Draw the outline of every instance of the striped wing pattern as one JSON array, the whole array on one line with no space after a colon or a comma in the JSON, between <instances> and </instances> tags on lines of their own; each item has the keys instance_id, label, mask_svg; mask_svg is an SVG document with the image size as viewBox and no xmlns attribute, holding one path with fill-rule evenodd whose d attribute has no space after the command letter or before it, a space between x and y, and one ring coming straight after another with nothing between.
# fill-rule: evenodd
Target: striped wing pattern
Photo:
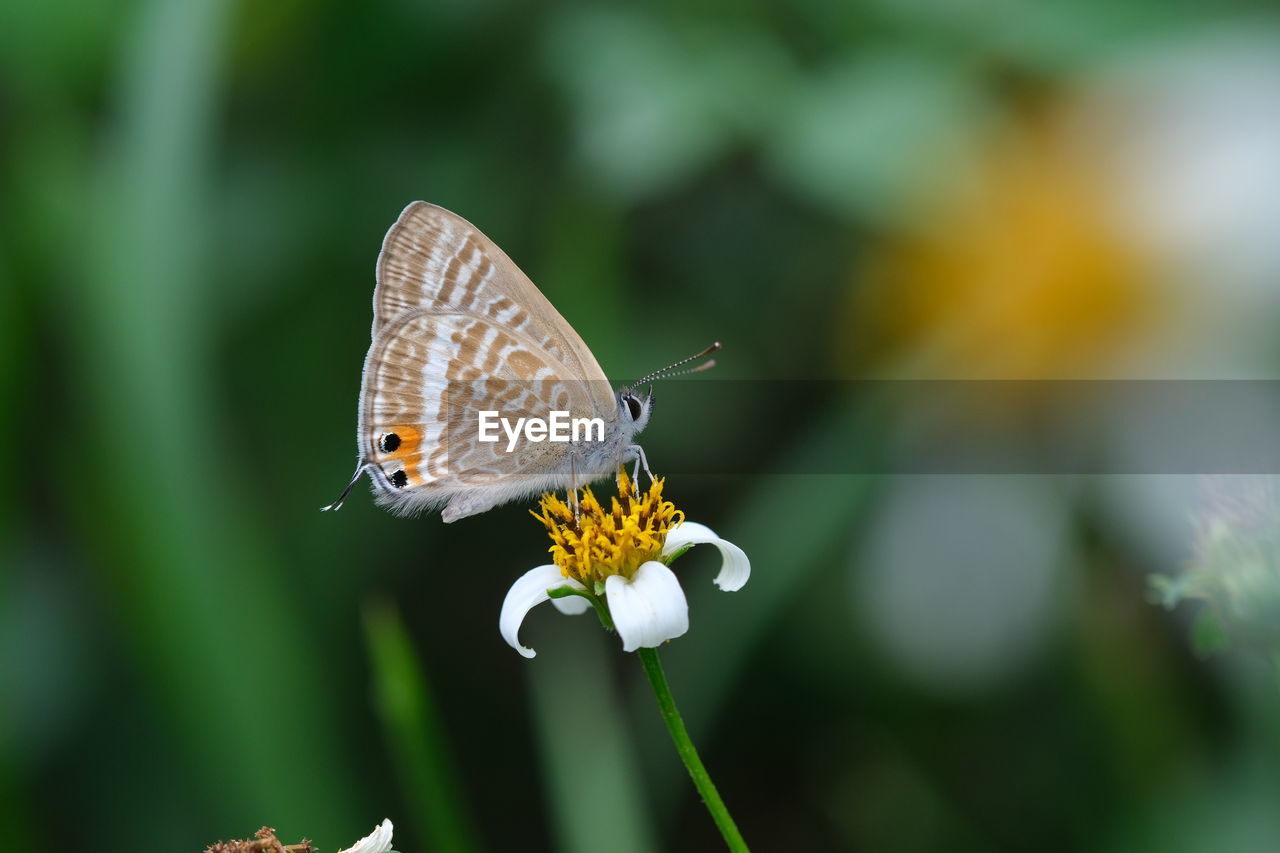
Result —
<instances>
[{"instance_id":1,"label":"striped wing pattern","mask_svg":"<svg viewBox=\"0 0 1280 853\"><path fill-rule=\"evenodd\" d=\"M572 417L601 417L611 429L618 418L615 396L596 360L579 336L497 245L463 219L437 206L417 201L406 208L386 236L377 266L378 283L374 296L373 341L365 362L358 431L360 458L368 463L378 502L395 510L409 512L441 505L454 496L476 489L494 489L514 496L560 486L567 481L568 446L549 442L526 444L507 455L505 437L493 444L476 440L480 409L498 409L505 417L546 416L552 409L570 412Z\"/></svg>"},{"instance_id":2,"label":"striped wing pattern","mask_svg":"<svg viewBox=\"0 0 1280 853\"><path fill-rule=\"evenodd\" d=\"M453 310L488 317L506 327L523 333L561 367L563 375L590 380L606 380L603 370L577 332L496 244L464 219L438 206L419 201L407 206L384 239L377 266L373 330L375 340L380 329L405 312L416 309ZM597 401L603 414L613 406L611 393L609 399Z\"/></svg>"},{"instance_id":3,"label":"striped wing pattern","mask_svg":"<svg viewBox=\"0 0 1280 853\"><path fill-rule=\"evenodd\" d=\"M552 409L568 411L575 417L595 417L587 382L561 377L556 365L519 334L474 315L414 310L386 326L366 361L361 436L361 456L374 463L373 479L392 494L433 486L440 494L490 484L505 478L538 477L565 452L564 446L547 443L526 445L507 455L505 438L492 444L477 441L479 411L496 408L509 417L545 416Z\"/></svg>"}]
</instances>

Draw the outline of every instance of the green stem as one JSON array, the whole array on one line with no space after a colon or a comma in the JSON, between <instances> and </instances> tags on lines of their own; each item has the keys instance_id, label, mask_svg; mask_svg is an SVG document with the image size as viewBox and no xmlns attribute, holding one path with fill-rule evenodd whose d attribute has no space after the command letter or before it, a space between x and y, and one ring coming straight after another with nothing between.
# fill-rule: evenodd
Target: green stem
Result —
<instances>
[{"instance_id":1,"label":"green stem","mask_svg":"<svg viewBox=\"0 0 1280 853\"><path fill-rule=\"evenodd\" d=\"M714 785L694 746L676 706L656 650L649 648L640 648L637 652L659 705L663 719L670 733L678 753L702 799L725 840L730 850L749 853L749 849Z\"/></svg>"}]
</instances>

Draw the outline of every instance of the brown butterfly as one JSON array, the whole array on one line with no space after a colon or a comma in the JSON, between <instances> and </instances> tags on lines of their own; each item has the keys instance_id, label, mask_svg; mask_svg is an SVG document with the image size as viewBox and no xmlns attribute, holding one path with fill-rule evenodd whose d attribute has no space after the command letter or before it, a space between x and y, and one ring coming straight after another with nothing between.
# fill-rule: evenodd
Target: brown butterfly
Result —
<instances>
[{"instance_id":1,"label":"brown butterfly","mask_svg":"<svg viewBox=\"0 0 1280 853\"><path fill-rule=\"evenodd\" d=\"M420 200L407 206L385 237L377 263L372 343L364 364L357 431L358 460L355 474L339 499L323 509L338 509L360 476L368 473L376 501L397 515L441 508L446 523L477 514L506 502L557 489L573 489L610 474L627 461L649 470L642 448L632 440L649 421L653 396L627 387L614 392L598 362L578 334L500 248L462 217ZM517 446L481 438L482 412L533 418L560 411L573 420L599 421L601 429L576 441L526 439ZM720 348L718 344L646 377L636 386L668 374L670 370Z\"/></svg>"}]
</instances>

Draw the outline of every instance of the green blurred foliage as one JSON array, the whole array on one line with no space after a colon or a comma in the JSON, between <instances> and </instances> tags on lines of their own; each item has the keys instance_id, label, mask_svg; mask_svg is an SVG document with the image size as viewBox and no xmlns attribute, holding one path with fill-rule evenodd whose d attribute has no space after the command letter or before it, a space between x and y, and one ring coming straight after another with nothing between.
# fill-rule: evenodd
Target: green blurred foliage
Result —
<instances>
[{"instance_id":1,"label":"green blurred foliage","mask_svg":"<svg viewBox=\"0 0 1280 853\"><path fill-rule=\"evenodd\" d=\"M10 848L190 850L267 825L337 850L389 815L401 850L479 849L588 850L612 827L628 836L613 849L707 850L719 843L672 753L635 661L610 643L602 656L590 622L535 613L524 631L548 638L533 663L516 656L496 633L498 608L509 582L542 558L546 541L518 505L454 525L389 518L358 491L339 515L317 513L346 480L378 242L405 202L421 197L459 212L504 246L583 335L611 376L636 376L720 338L722 379L843 377L864 367L837 361L859 261L896 225L918 219L920 194L954 179L1019 108L1019 92L1052 92L1108 62L1218 24L1219 6L1206 2L746 4L420 3L12 2L0 7L0 465L0 836ZM853 400L759 400L743 382L737 407L709 413L660 409L645 446L654 461L702 450L751 460L743 476L672 479L667 494L753 555L756 574L744 592L727 597L710 588L711 555L686 557L693 631L664 651L673 686L714 778L757 850L1275 850L1276 698L1245 687L1233 663L1200 664L1162 612L1142 605L1147 556L1076 507L1065 623L1012 681L964 696L932 693L881 660L848 602L853 551L879 483L855 476L808 476L834 446L874 447L883 425ZM370 617L371 660L360 608L376 596L397 604ZM430 824L447 779L451 821Z\"/></svg>"}]
</instances>

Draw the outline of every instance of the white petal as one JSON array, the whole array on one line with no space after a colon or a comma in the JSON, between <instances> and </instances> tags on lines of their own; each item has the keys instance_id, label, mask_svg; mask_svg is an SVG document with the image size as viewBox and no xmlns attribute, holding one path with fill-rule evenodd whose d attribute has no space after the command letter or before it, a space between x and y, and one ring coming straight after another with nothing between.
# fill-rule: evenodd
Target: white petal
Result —
<instances>
[{"instance_id":1,"label":"white petal","mask_svg":"<svg viewBox=\"0 0 1280 853\"><path fill-rule=\"evenodd\" d=\"M560 598L551 598L551 603L561 613L567 615L579 615L586 612L592 608L591 602L582 596L573 595ZM570 585L566 579L561 585ZM572 584L576 587L581 585L576 583Z\"/></svg>"},{"instance_id":2,"label":"white petal","mask_svg":"<svg viewBox=\"0 0 1280 853\"><path fill-rule=\"evenodd\" d=\"M688 631L688 608L686 598L674 573L661 562L650 561L640 565L630 581L619 575L608 576L605 583L607 600L614 624L624 643L624 650L629 652L641 647L655 648L667 640L681 636Z\"/></svg>"},{"instance_id":3,"label":"white petal","mask_svg":"<svg viewBox=\"0 0 1280 853\"><path fill-rule=\"evenodd\" d=\"M356 842L353 846L338 853L386 853L391 850L393 827L392 822L388 819L384 819L382 823L374 829L372 833Z\"/></svg>"},{"instance_id":4,"label":"white petal","mask_svg":"<svg viewBox=\"0 0 1280 853\"><path fill-rule=\"evenodd\" d=\"M664 557L672 554L684 547L699 544L711 544L718 548L724 561L721 570L713 581L723 591L737 591L745 585L750 575L750 562L744 551L732 543L719 537L709 528L704 525L694 522L685 521L675 527L669 532L662 552Z\"/></svg>"},{"instance_id":5,"label":"white petal","mask_svg":"<svg viewBox=\"0 0 1280 853\"><path fill-rule=\"evenodd\" d=\"M503 603L499 621L500 633L507 643L527 658L535 657L535 651L519 644L518 631L527 613L535 606L549 599L548 590L567 585L579 589L586 589L575 580L564 578L560 568L554 565L542 565L531 570L519 578L508 591Z\"/></svg>"}]
</instances>

